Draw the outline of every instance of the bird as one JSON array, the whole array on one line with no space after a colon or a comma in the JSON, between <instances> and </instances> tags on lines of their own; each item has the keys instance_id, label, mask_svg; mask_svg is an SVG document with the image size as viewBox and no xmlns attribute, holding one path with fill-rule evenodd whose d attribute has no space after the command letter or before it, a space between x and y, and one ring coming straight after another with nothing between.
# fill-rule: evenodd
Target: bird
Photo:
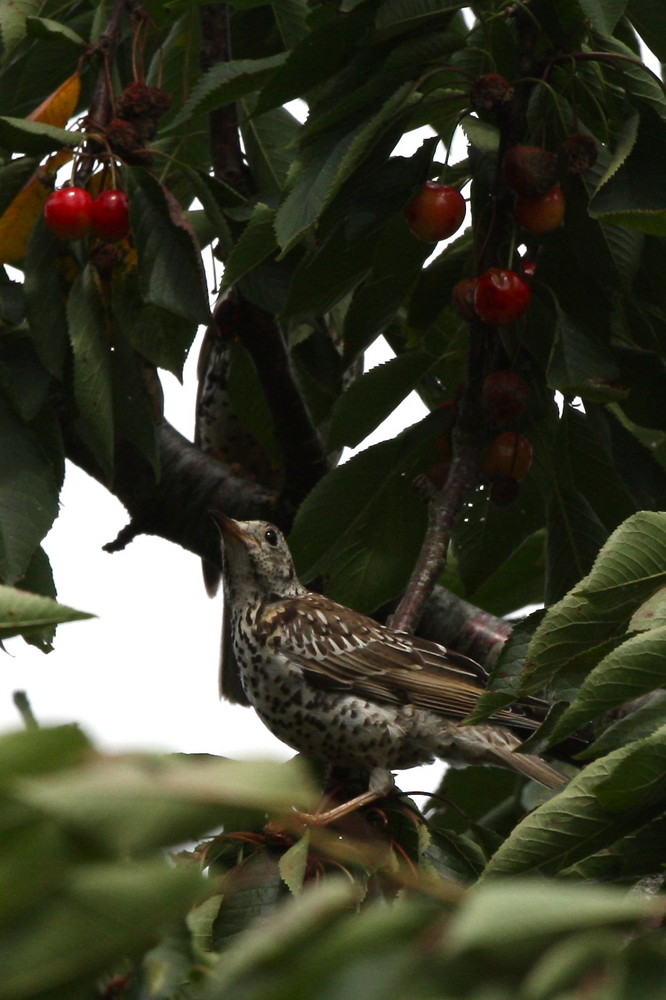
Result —
<instances>
[{"instance_id":1,"label":"bird","mask_svg":"<svg viewBox=\"0 0 666 1000\"><path fill-rule=\"evenodd\" d=\"M268 522L235 520L217 511L210 511L221 532L224 598L223 650L220 678L220 695L233 702L252 707L270 732L295 750L333 766L360 769L370 774L368 790L326 814L326 823L386 795L394 786L392 771L442 759L454 767L476 764L501 766L519 772L550 788L558 788L569 779L538 756L517 752L523 735L537 728L540 721L529 707L544 705L536 699L497 712L486 724L464 724L484 689L487 674L476 661L431 641L394 629L307 588L298 579L288 544L279 528Z\"/></svg>"}]
</instances>

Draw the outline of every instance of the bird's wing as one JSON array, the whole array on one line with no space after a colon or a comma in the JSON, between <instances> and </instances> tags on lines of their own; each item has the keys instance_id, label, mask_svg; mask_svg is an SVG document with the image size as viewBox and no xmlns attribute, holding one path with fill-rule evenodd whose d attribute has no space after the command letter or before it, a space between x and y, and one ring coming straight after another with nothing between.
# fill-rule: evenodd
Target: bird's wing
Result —
<instances>
[{"instance_id":1,"label":"bird's wing","mask_svg":"<svg viewBox=\"0 0 666 1000\"><path fill-rule=\"evenodd\" d=\"M330 688L335 687L368 698L391 703L409 703L454 719L463 719L474 709L484 688L485 672L476 662L435 643L390 629L318 595L309 595L277 601L266 606L258 625L264 632L267 642L279 648L304 671L311 683ZM538 724L517 710L506 709L496 714L492 719L527 729L535 729Z\"/></svg>"}]
</instances>

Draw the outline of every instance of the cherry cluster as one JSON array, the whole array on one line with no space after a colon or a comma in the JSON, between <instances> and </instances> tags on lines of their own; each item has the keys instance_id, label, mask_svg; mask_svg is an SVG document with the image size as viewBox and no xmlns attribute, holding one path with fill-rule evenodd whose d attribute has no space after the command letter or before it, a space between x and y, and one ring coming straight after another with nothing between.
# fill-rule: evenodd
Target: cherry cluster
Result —
<instances>
[{"instance_id":1,"label":"cherry cluster","mask_svg":"<svg viewBox=\"0 0 666 1000\"><path fill-rule=\"evenodd\" d=\"M125 238L130 232L128 196L121 190L115 189L104 190L94 199L86 189L75 186L68 186L52 192L47 199L44 210L45 220L48 227L55 235L67 240L75 240L92 233L105 242L117 242Z\"/></svg>"}]
</instances>

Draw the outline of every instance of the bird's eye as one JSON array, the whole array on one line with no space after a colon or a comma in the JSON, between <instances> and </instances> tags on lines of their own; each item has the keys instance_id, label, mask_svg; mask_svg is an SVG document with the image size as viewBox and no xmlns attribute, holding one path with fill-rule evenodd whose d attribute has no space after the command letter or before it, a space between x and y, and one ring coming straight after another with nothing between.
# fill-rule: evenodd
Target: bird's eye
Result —
<instances>
[{"instance_id":1,"label":"bird's eye","mask_svg":"<svg viewBox=\"0 0 666 1000\"><path fill-rule=\"evenodd\" d=\"M273 547L277 546L278 542L278 537L277 533L274 529L270 528L265 531L265 540Z\"/></svg>"}]
</instances>

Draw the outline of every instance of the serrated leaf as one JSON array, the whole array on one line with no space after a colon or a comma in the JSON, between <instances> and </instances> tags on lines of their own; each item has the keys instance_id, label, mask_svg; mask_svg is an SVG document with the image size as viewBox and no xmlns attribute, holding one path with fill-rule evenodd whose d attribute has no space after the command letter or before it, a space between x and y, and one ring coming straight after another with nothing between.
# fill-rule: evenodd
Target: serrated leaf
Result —
<instances>
[{"instance_id":1,"label":"serrated leaf","mask_svg":"<svg viewBox=\"0 0 666 1000\"><path fill-rule=\"evenodd\" d=\"M515 702L521 695L523 669L528 648L535 629L545 612L540 609L514 625L510 635L502 647L496 663L489 676L485 691L481 695L474 710L469 716L467 721L474 723L484 721L495 712Z\"/></svg>"},{"instance_id":2,"label":"serrated leaf","mask_svg":"<svg viewBox=\"0 0 666 1000\"><path fill-rule=\"evenodd\" d=\"M566 669L567 665L590 649L611 641L624 633L631 614L651 594L666 582L666 513L641 512L634 515L613 532L599 554L589 574L571 592L550 608L534 635L528 653L530 682L536 687L543 687L553 675Z\"/></svg>"},{"instance_id":3,"label":"serrated leaf","mask_svg":"<svg viewBox=\"0 0 666 1000\"><path fill-rule=\"evenodd\" d=\"M210 317L210 309L200 252L193 233L181 208L165 188L147 172L139 168L133 168L129 176L131 222L138 255L141 292L146 302L195 323L206 323Z\"/></svg>"},{"instance_id":4,"label":"serrated leaf","mask_svg":"<svg viewBox=\"0 0 666 1000\"><path fill-rule=\"evenodd\" d=\"M482 881L500 875L531 873L555 874L613 844L618 838L638 829L662 811L658 805L646 806L640 809L616 810L606 806L600 801L598 793L601 788L611 788L622 762L636 753L636 748L644 749L664 742L662 736L656 739L652 737L619 749L589 765L563 789L519 822L490 860L482 876Z\"/></svg>"},{"instance_id":5,"label":"serrated leaf","mask_svg":"<svg viewBox=\"0 0 666 1000\"><path fill-rule=\"evenodd\" d=\"M366 438L400 403L435 363L435 359L423 352L414 351L404 354L375 367L355 381L337 400L332 410L327 446L331 452L343 446L354 447Z\"/></svg>"},{"instance_id":6,"label":"serrated leaf","mask_svg":"<svg viewBox=\"0 0 666 1000\"><path fill-rule=\"evenodd\" d=\"M221 291L232 286L243 276L268 257L276 253L278 248L274 228L275 210L267 205L259 202L255 207L248 223L225 263L224 274Z\"/></svg>"},{"instance_id":7,"label":"serrated leaf","mask_svg":"<svg viewBox=\"0 0 666 1000\"><path fill-rule=\"evenodd\" d=\"M291 113L283 108L277 108L257 116L253 114L254 106L253 100L246 100L241 103L242 112L240 126L249 166L262 192L269 194L281 194L294 159L297 141L301 126Z\"/></svg>"},{"instance_id":8,"label":"serrated leaf","mask_svg":"<svg viewBox=\"0 0 666 1000\"><path fill-rule=\"evenodd\" d=\"M601 805L611 810L640 812L648 808L656 807L663 811L666 795L663 777L666 764L666 726L662 726L649 736L630 744L628 751L611 774L596 787L596 795Z\"/></svg>"},{"instance_id":9,"label":"serrated leaf","mask_svg":"<svg viewBox=\"0 0 666 1000\"><path fill-rule=\"evenodd\" d=\"M177 114L170 124L167 131L179 127L196 114L206 113L233 102L246 95L259 89L272 72L286 60L287 53L280 54L258 59L242 59L217 63L204 74L193 88L181 111Z\"/></svg>"},{"instance_id":10,"label":"serrated leaf","mask_svg":"<svg viewBox=\"0 0 666 1000\"><path fill-rule=\"evenodd\" d=\"M666 180L656 166L666 154L666 121L645 110L640 119L636 139L629 154L623 156L620 164L616 168L614 160L612 175L604 177L590 200L589 213L592 218L634 228L646 233L652 233L662 236L666 233Z\"/></svg>"},{"instance_id":11,"label":"serrated leaf","mask_svg":"<svg viewBox=\"0 0 666 1000\"><path fill-rule=\"evenodd\" d=\"M590 746L577 753L577 759L584 760L593 759L611 751L652 734L659 728L666 725L666 692L659 691L652 694L644 703L632 708L630 713L607 727Z\"/></svg>"},{"instance_id":12,"label":"serrated leaf","mask_svg":"<svg viewBox=\"0 0 666 1000\"><path fill-rule=\"evenodd\" d=\"M666 625L666 588L662 587L650 597L633 613L628 626L628 632L640 631L645 632Z\"/></svg>"},{"instance_id":13,"label":"serrated leaf","mask_svg":"<svg viewBox=\"0 0 666 1000\"><path fill-rule=\"evenodd\" d=\"M666 683L666 671L663 665L666 652L666 625L649 632L631 636L601 660L585 679L572 703L560 719L550 738L555 743L607 712L646 693L663 687Z\"/></svg>"},{"instance_id":14,"label":"serrated leaf","mask_svg":"<svg viewBox=\"0 0 666 1000\"><path fill-rule=\"evenodd\" d=\"M337 136L333 136L322 150L323 139L320 137L315 145L315 152L308 151L300 164L295 181L277 214L276 223L277 236L284 253L297 243L306 231L310 229L341 187L384 135L391 129L398 135L398 127L404 120L405 114L418 99L413 83L405 83L388 98L378 112L368 120Z\"/></svg>"},{"instance_id":15,"label":"serrated leaf","mask_svg":"<svg viewBox=\"0 0 666 1000\"><path fill-rule=\"evenodd\" d=\"M26 638L33 637L41 638L45 629L64 622L82 620L94 617L90 614L78 611L61 604L50 598L0 584L0 639L20 635Z\"/></svg>"},{"instance_id":16,"label":"serrated leaf","mask_svg":"<svg viewBox=\"0 0 666 1000\"><path fill-rule=\"evenodd\" d=\"M3 116L0 120L0 145L13 153L24 153L37 156L43 156L64 146L80 146L86 138L82 132L73 132L44 123L32 122L25 119Z\"/></svg>"},{"instance_id":17,"label":"serrated leaf","mask_svg":"<svg viewBox=\"0 0 666 1000\"><path fill-rule=\"evenodd\" d=\"M61 242L48 230L41 216L34 227L29 240L25 264L24 292L26 297L26 311L31 338L41 362L49 373L57 378L61 377L68 346L65 291L60 258L63 252Z\"/></svg>"},{"instance_id":18,"label":"serrated leaf","mask_svg":"<svg viewBox=\"0 0 666 1000\"><path fill-rule=\"evenodd\" d=\"M52 38L65 41L84 49L88 43L76 32L66 24L48 18L32 16L27 18L26 23L27 33L35 37L42 38Z\"/></svg>"},{"instance_id":19,"label":"serrated leaf","mask_svg":"<svg viewBox=\"0 0 666 1000\"><path fill-rule=\"evenodd\" d=\"M109 478L113 467L114 437L109 331L108 323L95 281L95 273L89 263L74 281L67 302L67 315L74 362L74 392L81 419L92 436L97 457Z\"/></svg>"},{"instance_id":20,"label":"serrated leaf","mask_svg":"<svg viewBox=\"0 0 666 1000\"><path fill-rule=\"evenodd\" d=\"M483 120L468 115L459 123L470 143L482 153L494 153L498 151L500 142L500 133L497 126Z\"/></svg>"}]
</instances>

